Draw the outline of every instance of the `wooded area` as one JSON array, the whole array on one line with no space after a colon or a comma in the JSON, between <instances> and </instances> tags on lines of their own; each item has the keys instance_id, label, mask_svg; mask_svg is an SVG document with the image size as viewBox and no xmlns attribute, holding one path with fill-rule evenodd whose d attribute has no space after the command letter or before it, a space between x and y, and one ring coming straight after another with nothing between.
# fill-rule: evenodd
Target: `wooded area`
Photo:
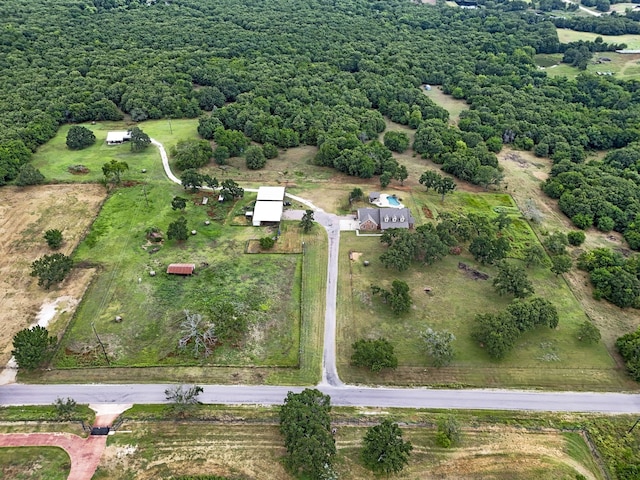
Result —
<instances>
[{"instance_id":1,"label":"wooded area","mask_svg":"<svg viewBox=\"0 0 640 480\"><path fill-rule=\"evenodd\" d=\"M549 77L534 64L534 54L563 52L571 58L613 48L600 41L560 44L551 19L514 6L517 2L487 2L484 9L469 10L440 6L416 5L403 0L374 1L290 0L246 1L180 0L154 3L131 0L71 0L39 1L13 0L0 5L4 26L0 36L0 182L13 181L34 150L53 136L61 123L120 119L127 114L133 121L177 117L195 117L210 109L216 119L206 136L220 138L241 132L252 140L285 148L305 144L320 146L316 162L362 178L385 173L392 178L398 165L382 143L362 144L378 137L385 127L383 116L416 129L416 151L442 164L445 171L463 179L486 186L501 179L495 154L505 144L551 157L557 166L545 192L561 198L561 207L579 227L596 226L626 232L632 248L637 248L635 219L640 203L631 192L640 182L634 146L608 156L603 163L581 164L590 150L625 148L640 139L639 82L582 74L575 80ZM447 127L448 113L420 91L422 84L440 84L444 92L465 100L472 108L462 113L458 127ZM612 185L620 192L620 201L597 192ZM577 209L572 207L579 196L590 198ZM606 186L588 178L608 179Z\"/></svg>"}]
</instances>

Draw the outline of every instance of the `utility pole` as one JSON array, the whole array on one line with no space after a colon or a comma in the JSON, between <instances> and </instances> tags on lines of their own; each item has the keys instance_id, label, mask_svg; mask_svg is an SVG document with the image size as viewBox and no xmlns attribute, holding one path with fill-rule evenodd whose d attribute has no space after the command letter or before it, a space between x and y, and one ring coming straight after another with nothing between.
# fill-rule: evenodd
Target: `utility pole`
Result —
<instances>
[{"instance_id":1,"label":"utility pole","mask_svg":"<svg viewBox=\"0 0 640 480\"><path fill-rule=\"evenodd\" d=\"M106 361L108 366L110 366L110 362L104 346L99 337L95 328L95 322L92 322L91 325L98 342L99 343L101 347Z\"/></svg>"}]
</instances>

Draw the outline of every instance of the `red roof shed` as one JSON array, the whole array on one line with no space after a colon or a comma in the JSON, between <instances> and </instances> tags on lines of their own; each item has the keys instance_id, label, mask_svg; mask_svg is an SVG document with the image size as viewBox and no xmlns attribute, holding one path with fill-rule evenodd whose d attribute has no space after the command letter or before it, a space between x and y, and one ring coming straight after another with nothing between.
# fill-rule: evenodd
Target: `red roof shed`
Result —
<instances>
[{"instance_id":1,"label":"red roof shed","mask_svg":"<svg viewBox=\"0 0 640 480\"><path fill-rule=\"evenodd\" d=\"M185 275L189 275L193 274L195 268L195 264L190 264L176 263L174 264L170 264L167 269L167 273L170 274Z\"/></svg>"}]
</instances>

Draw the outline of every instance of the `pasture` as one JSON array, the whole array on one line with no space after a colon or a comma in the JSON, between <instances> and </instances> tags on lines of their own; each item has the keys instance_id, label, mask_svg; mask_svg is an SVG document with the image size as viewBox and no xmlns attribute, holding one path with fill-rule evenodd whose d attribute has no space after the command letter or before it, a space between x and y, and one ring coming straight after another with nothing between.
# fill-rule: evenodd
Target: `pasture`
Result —
<instances>
[{"instance_id":1,"label":"pasture","mask_svg":"<svg viewBox=\"0 0 640 480\"><path fill-rule=\"evenodd\" d=\"M149 227L156 227L166 234L168 224L184 213L171 211L170 201L174 194L186 194L177 186L151 184L117 189L105 204L89 235L76 251L75 259L78 264L98 268L100 273L92 284L79 307L55 359L56 367L105 366L107 361L113 366L147 366L193 364L298 366L301 255L245 255L246 242L251 238L267 234L263 228L228 227L223 224L233 207L229 204L199 205L203 194L186 195L190 201L185 213L189 229L199 232L183 242L168 240L158 243L149 242L145 233ZM188 352L177 349L177 342L181 335L180 324L185 318L184 310L205 315L223 302L233 302L238 313L252 317L250 333L243 345L224 345L208 358L195 358ZM169 263L193 263L197 266L193 276L168 275L164 272ZM107 355L100 348L97 335L105 346ZM124 318L120 324L114 321L116 315Z\"/></svg>"},{"instance_id":2,"label":"pasture","mask_svg":"<svg viewBox=\"0 0 640 480\"><path fill-rule=\"evenodd\" d=\"M559 39L561 43L568 43L581 40L590 41L595 41L596 37L601 37L606 44L625 44L627 49L633 50L640 49L640 36L628 34L629 35L601 35L589 32L581 32L569 29L562 28L558 28L557 31Z\"/></svg>"}]
</instances>

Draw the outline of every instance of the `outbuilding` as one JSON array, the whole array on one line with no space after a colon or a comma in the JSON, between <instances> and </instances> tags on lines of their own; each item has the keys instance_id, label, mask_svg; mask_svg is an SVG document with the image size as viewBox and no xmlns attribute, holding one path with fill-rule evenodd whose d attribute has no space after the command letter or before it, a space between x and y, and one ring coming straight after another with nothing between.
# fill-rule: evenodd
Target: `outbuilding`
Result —
<instances>
[{"instance_id":1,"label":"outbuilding","mask_svg":"<svg viewBox=\"0 0 640 480\"><path fill-rule=\"evenodd\" d=\"M169 265L166 272L167 274L186 275L193 275L195 268L195 264L178 263L174 263Z\"/></svg>"},{"instance_id":2,"label":"outbuilding","mask_svg":"<svg viewBox=\"0 0 640 480\"><path fill-rule=\"evenodd\" d=\"M131 131L109 131L107 135L106 141L107 145L116 145L121 144L131 139Z\"/></svg>"}]
</instances>

